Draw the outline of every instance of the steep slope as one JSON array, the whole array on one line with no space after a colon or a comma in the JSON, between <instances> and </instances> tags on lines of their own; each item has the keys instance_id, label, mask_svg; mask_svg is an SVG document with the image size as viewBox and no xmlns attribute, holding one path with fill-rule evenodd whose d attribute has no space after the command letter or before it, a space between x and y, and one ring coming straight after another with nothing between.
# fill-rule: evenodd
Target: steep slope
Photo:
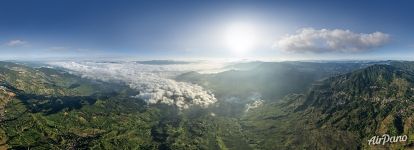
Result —
<instances>
[{"instance_id":1,"label":"steep slope","mask_svg":"<svg viewBox=\"0 0 414 150\"><path fill-rule=\"evenodd\" d=\"M336 77L326 80L320 86L316 86L307 96L303 105L298 108L298 110L310 110L321 113L317 123L318 127L330 126L342 130L350 131L356 133L360 139L363 139L361 144L367 146L365 141L374 136L386 134L393 135L406 135L410 137L414 137L414 124L413 120L414 116L414 72L398 66L390 65L375 65L365 69L356 71L352 73ZM412 144L413 140L409 142L390 145L395 148L400 146Z\"/></svg>"},{"instance_id":2,"label":"steep slope","mask_svg":"<svg viewBox=\"0 0 414 150\"><path fill-rule=\"evenodd\" d=\"M413 145L414 139L414 100L413 96L414 86L414 72L410 69L406 69L413 63L403 62L393 62L389 65L375 65L349 73L329 78L314 85L305 95L289 96L285 97L284 102L275 104L269 104L261 109L257 109L248 113L242 120L247 134L252 134L266 129L270 133L274 133L284 139L280 144L286 144L280 148L287 148L292 147L340 149L392 148L395 149L407 148ZM398 136L407 135L409 141L382 145L368 145L368 140L375 136L381 136L384 134L388 134L392 136ZM255 140L261 140L272 139L276 136L269 135L258 137ZM267 124L273 124L270 128ZM261 144L266 146L266 142ZM329 147L333 145L338 147Z\"/></svg>"}]
</instances>

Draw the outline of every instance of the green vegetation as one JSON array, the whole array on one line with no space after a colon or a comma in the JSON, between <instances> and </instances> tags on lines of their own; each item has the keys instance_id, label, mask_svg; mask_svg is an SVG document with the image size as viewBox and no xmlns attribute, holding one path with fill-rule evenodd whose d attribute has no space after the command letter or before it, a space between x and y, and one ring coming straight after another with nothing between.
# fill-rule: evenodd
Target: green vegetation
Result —
<instances>
[{"instance_id":1,"label":"green vegetation","mask_svg":"<svg viewBox=\"0 0 414 150\"><path fill-rule=\"evenodd\" d=\"M235 70L214 74L200 74L192 72L178 76L177 80L196 83L214 91L219 101L213 106L206 108L199 108L195 106L182 110L173 106L161 104L149 106L140 99L132 98L138 92L122 84L105 82L82 78L58 69L29 67L13 63L0 62L0 149L173 149L221 149L226 150L239 149L371 149L386 148L399 149L412 148L414 141L414 62L381 62L377 64L367 63L308 63L294 62L272 63L255 63L243 70ZM408 135L409 141L376 146L368 145L367 141L373 136L382 134L399 135ZM260 100L254 107L246 107Z\"/></svg>"},{"instance_id":2,"label":"green vegetation","mask_svg":"<svg viewBox=\"0 0 414 150\"><path fill-rule=\"evenodd\" d=\"M414 72L392 65L375 65L346 74L333 77L323 81L319 84L315 84L306 94L301 96L295 95L288 95L282 103L277 104L271 103L259 109L252 111L243 120L246 127L246 131L256 136L257 141L263 140L263 143L257 144L266 149L283 148L306 149L310 148L325 149L372 149L385 148L398 149L411 148L414 142L412 139L405 142L373 146L368 145L368 141L372 136L385 134L413 136L414 130L414 109L413 86Z\"/></svg>"},{"instance_id":3,"label":"green vegetation","mask_svg":"<svg viewBox=\"0 0 414 150\"><path fill-rule=\"evenodd\" d=\"M19 149L85 149L89 148L94 149L224 149L228 148L237 149L243 149L246 145L241 134L240 128L236 122L238 120L211 116L208 110L197 108L181 111L171 106L157 105L149 107L142 101L129 96L136 95L135 91L123 85L90 80L81 78L56 69L44 68L33 68L11 63L1 62L0 68L1 72L1 86L8 90L2 94L1 108L4 113L1 119L0 130L0 144L2 148ZM16 94L6 99L3 97L8 92Z\"/></svg>"},{"instance_id":4,"label":"green vegetation","mask_svg":"<svg viewBox=\"0 0 414 150\"><path fill-rule=\"evenodd\" d=\"M259 149L347 149L386 148L401 149L412 146L414 141L412 139L406 142L390 144L383 146L369 146L367 141L373 136L386 134L395 135L404 135L413 136L414 129L413 116L414 100L413 95L414 71L413 62L389 62L346 64L324 64L287 62L275 65L281 67L276 69L270 69L270 65L266 64L250 70L238 71L233 71L209 75L204 75L193 73L184 74L178 79L197 83L211 88L216 91L231 90L228 94L241 95L255 90L266 94L266 90L275 91L276 95L263 96L266 101L261 107L252 110L239 117L243 133L251 147ZM229 104L233 107L228 107L226 103L221 101L227 107L222 109L235 108L237 104ZM266 85L278 83L280 87ZM287 89L295 89L288 92L280 92ZM262 84L267 90L259 89ZM304 93L302 94L287 94L289 93ZM263 69L264 65L268 68ZM285 96L283 99L278 97Z\"/></svg>"}]
</instances>

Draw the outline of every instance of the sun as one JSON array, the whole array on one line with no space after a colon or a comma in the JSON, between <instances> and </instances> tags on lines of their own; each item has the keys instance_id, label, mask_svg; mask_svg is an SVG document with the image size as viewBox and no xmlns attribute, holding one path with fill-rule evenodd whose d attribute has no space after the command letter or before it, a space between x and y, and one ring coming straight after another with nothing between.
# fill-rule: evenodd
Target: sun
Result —
<instances>
[{"instance_id":1,"label":"sun","mask_svg":"<svg viewBox=\"0 0 414 150\"><path fill-rule=\"evenodd\" d=\"M229 50L230 50L235 54L239 55L243 55L254 48L257 42L257 30L253 25L246 23L231 23L226 29L224 33L224 38L225 44Z\"/></svg>"}]
</instances>

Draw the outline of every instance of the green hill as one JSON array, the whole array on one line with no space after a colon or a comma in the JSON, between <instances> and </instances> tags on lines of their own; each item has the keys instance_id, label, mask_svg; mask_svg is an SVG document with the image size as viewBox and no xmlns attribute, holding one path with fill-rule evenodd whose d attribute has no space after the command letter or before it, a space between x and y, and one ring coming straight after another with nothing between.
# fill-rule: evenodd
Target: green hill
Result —
<instances>
[{"instance_id":1,"label":"green hill","mask_svg":"<svg viewBox=\"0 0 414 150\"><path fill-rule=\"evenodd\" d=\"M378 149L382 148L403 149L412 148L414 141L414 63L408 62L387 61L374 63L345 63L341 62L321 63L298 62L260 63L256 62L245 70L235 70L214 74L200 74L192 72L179 76L176 80L196 83L213 90L219 102L207 108L199 108L195 106L185 110L161 104L148 106L144 101L131 97L138 92L121 83L105 82L83 78L55 68L30 67L20 64L5 62L0 62L0 148L19 149L186 149L355 149ZM368 145L368 140L375 135L408 135L409 141L382 145Z\"/></svg>"},{"instance_id":2,"label":"green hill","mask_svg":"<svg viewBox=\"0 0 414 150\"><path fill-rule=\"evenodd\" d=\"M385 148L399 149L409 147L413 145L414 129L414 102L413 93L414 73L407 67L413 63L403 64L408 62L394 62L389 65L374 65L345 74L329 78L313 86L305 95L293 96L286 96L283 103L270 105L252 112L243 119L246 130L249 133L260 132L258 139L265 140L265 143L275 143L267 140L269 139L276 140L278 137L284 141L275 145L280 145L284 144L283 148L294 147L326 149L334 149ZM411 138L406 142L396 143L377 146L368 145L368 141L372 136L387 134L394 136L405 135ZM267 134L274 133L274 136L270 135L266 137L265 129ZM273 148L276 146L269 146L268 148Z\"/></svg>"}]
</instances>

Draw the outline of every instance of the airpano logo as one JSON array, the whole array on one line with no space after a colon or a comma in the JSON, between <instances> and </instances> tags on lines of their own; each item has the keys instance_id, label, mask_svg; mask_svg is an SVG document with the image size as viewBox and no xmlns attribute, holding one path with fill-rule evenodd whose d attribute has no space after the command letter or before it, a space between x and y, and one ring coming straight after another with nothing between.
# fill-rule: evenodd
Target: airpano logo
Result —
<instances>
[{"instance_id":1,"label":"airpano logo","mask_svg":"<svg viewBox=\"0 0 414 150\"><path fill-rule=\"evenodd\" d=\"M407 141L408 137L407 135L397 136L391 136L387 134L385 134L381 136L373 136L372 138L368 140L368 144L371 145L376 145L380 144L385 145L387 143L392 143L403 142Z\"/></svg>"}]
</instances>

